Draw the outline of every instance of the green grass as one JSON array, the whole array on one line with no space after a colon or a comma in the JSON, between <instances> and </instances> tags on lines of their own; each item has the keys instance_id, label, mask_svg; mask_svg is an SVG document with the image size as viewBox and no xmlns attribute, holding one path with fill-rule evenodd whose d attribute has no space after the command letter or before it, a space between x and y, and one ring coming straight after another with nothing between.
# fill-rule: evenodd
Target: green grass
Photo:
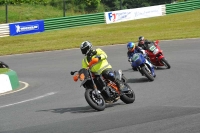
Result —
<instances>
[{"instance_id":1,"label":"green grass","mask_svg":"<svg viewBox=\"0 0 200 133\"><path fill-rule=\"evenodd\" d=\"M61 9L56 8L51 6L33 5L27 4L23 4L21 5L8 5L8 23L17 22L25 21L46 19L50 18L54 18L63 17L63 10ZM0 24L2 24L6 23L6 14L5 5L1 5L0 8ZM66 14L66 16L70 16L82 14L80 13L75 13L74 11L67 9Z\"/></svg>"},{"instance_id":2,"label":"green grass","mask_svg":"<svg viewBox=\"0 0 200 133\"><path fill-rule=\"evenodd\" d=\"M50 6L46 6L46 7L38 5L25 5L27 4L19 6L15 5L16 6L10 5L8 7L8 21L9 23L14 22L34 20L44 19L46 18L57 17L63 17L63 15L62 10L59 10ZM0 6L0 23L5 23L6 17L5 6Z\"/></svg>"},{"instance_id":3,"label":"green grass","mask_svg":"<svg viewBox=\"0 0 200 133\"><path fill-rule=\"evenodd\" d=\"M7 68L0 68L0 74L3 74L9 71L9 69Z\"/></svg>"},{"instance_id":4,"label":"green grass","mask_svg":"<svg viewBox=\"0 0 200 133\"><path fill-rule=\"evenodd\" d=\"M138 36L143 35L148 39L153 40L157 39L162 40L190 38L200 38L200 19L199 15L200 13L200 9L195 11L187 12L183 13L168 15L160 17L149 18L130 21L112 24L105 24L89 26L58 30L50 31L37 34L33 34L17 36L13 37L6 37L0 38L0 55L5 55L26 53L42 51L59 50L64 49L68 49L76 47L76 48L80 46L81 42L87 40L91 41L95 46L117 44L122 44L126 43L130 41L137 41Z\"/></svg>"}]
</instances>

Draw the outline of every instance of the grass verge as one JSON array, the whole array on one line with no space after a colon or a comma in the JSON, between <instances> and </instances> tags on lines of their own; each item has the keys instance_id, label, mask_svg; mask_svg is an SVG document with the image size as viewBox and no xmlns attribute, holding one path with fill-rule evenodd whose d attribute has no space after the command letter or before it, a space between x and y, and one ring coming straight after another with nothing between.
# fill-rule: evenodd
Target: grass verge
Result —
<instances>
[{"instance_id":1,"label":"grass verge","mask_svg":"<svg viewBox=\"0 0 200 133\"><path fill-rule=\"evenodd\" d=\"M66 49L75 48L79 47L82 41L88 40L92 42L94 46L117 44L124 44L130 41L137 41L138 36L143 35L148 39L153 40L157 39L162 40L190 38L200 38L200 20L199 13L200 15L200 10L196 10L194 11L168 15L160 17L149 18L130 21L112 24L105 24L89 26L58 30L50 31L37 34L21 35L22 36L8 37L0 38L0 55L20 54L23 53L37 52Z\"/></svg>"},{"instance_id":2,"label":"grass verge","mask_svg":"<svg viewBox=\"0 0 200 133\"><path fill-rule=\"evenodd\" d=\"M0 68L0 74L3 74L9 71L9 69L7 68Z\"/></svg>"}]
</instances>

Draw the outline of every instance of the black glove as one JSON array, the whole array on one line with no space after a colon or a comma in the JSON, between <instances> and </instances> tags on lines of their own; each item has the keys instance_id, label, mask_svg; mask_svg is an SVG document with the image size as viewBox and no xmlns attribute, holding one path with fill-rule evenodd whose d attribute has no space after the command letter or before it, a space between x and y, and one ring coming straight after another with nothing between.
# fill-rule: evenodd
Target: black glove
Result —
<instances>
[{"instance_id":1,"label":"black glove","mask_svg":"<svg viewBox=\"0 0 200 133\"><path fill-rule=\"evenodd\" d=\"M131 58L130 59L129 57L128 62L131 62Z\"/></svg>"},{"instance_id":2,"label":"black glove","mask_svg":"<svg viewBox=\"0 0 200 133\"><path fill-rule=\"evenodd\" d=\"M95 58L99 58L97 59L101 60L101 56L100 55L96 55Z\"/></svg>"}]
</instances>

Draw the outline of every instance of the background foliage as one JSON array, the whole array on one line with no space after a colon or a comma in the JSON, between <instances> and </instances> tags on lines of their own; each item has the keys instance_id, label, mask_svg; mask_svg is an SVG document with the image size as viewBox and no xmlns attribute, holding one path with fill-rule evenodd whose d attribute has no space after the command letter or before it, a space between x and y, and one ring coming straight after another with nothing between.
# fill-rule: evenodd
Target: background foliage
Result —
<instances>
[{"instance_id":1,"label":"background foliage","mask_svg":"<svg viewBox=\"0 0 200 133\"><path fill-rule=\"evenodd\" d=\"M22 4L38 4L43 5L45 6L50 5L54 7L61 8L62 10L64 1L68 7L77 9L80 8L82 9L83 8L87 10L95 11L96 10L100 7L102 6L104 7L104 11L119 10L121 6L121 9L128 9L133 8L150 6L155 5L171 3L176 2L187 1L185 0L161 0L163 1L159 0L1 0L0 3L0 5L2 5L6 3L9 4L15 4L13 5Z\"/></svg>"},{"instance_id":2,"label":"background foliage","mask_svg":"<svg viewBox=\"0 0 200 133\"><path fill-rule=\"evenodd\" d=\"M124 44L131 41L136 42L139 36L143 35L146 39L153 40L169 40L176 39L195 38L199 38L200 32L200 19L199 15L200 13L200 9L193 11L174 14L157 17L142 19L111 24L103 24L87 26L58 30L54 30L40 33L36 34L30 34L18 36L14 36L4 37L0 38L0 55L7 55L25 53L36 52L40 52L54 50L58 50L74 48L79 48L81 43L86 40L88 40L92 42L94 46L117 44ZM169 43L170 46L170 40Z\"/></svg>"},{"instance_id":3,"label":"background foliage","mask_svg":"<svg viewBox=\"0 0 200 133\"><path fill-rule=\"evenodd\" d=\"M0 24L3 23L8 23L25 21L38 20L51 18L55 18L69 16L79 15L84 14L88 14L102 12L119 10L143 7L150 6L165 4L172 3L176 1L174 0L123 0L0 0ZM176 2L186 1L184 0L178 0ZM6 9L5 7L7 7L7 11Z\"/></svg>"}]
</instances>

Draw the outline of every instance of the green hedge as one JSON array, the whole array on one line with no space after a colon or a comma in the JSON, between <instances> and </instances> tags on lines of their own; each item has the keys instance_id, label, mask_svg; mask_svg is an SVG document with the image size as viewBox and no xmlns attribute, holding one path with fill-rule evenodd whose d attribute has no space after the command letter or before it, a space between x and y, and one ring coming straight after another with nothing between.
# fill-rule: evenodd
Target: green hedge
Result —
<instances>
[{"instance_id":1,"label":"green hedge","mask_svg":"<svg viewBox=\"0 0 200 133\"><path fill-rule=\"evenodd\" d=\"M7 2L9 4L26 4L24 3L29 4L46 4L50 2L50 0L10 0L8 1ZM0 5L7 3L6 2L6 0L1 0L0 3Z\"/></svg>"}]
</instances>

